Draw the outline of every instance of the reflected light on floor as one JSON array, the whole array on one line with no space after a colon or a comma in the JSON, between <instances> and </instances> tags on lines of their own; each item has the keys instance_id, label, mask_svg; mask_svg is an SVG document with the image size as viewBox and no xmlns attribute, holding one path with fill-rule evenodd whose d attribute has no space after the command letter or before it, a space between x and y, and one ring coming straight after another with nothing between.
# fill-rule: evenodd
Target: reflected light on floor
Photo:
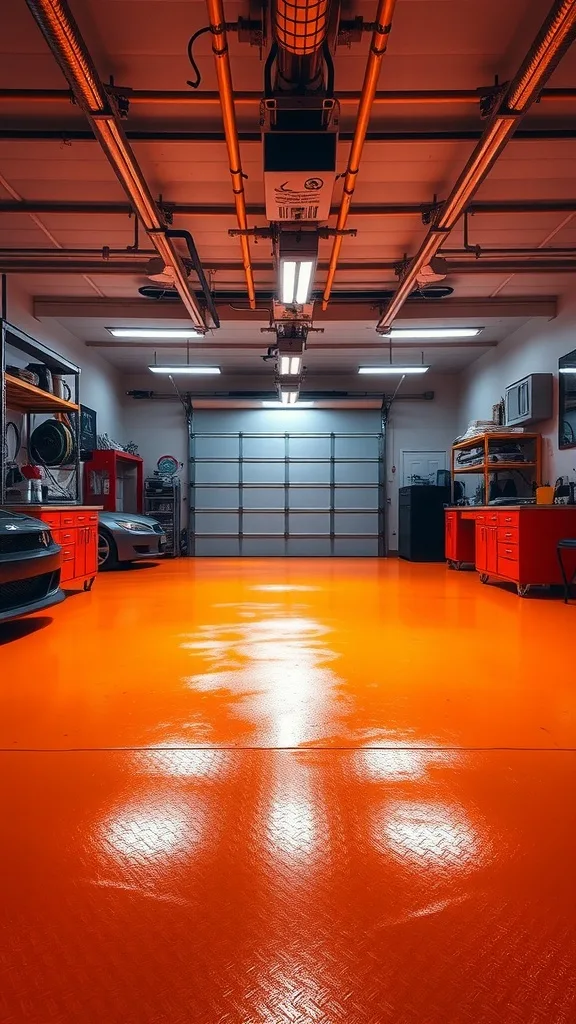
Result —
<instances>
[{"instance_id":1,"label":"reflected light on floor","mask_svg":"<svg viewBox=\"0 0 576 1024\"><path fill-rule=\"evenodd\" d=\"M186 685L198 690L228 690L242 694L245 702L252 705L252 714L271 720L272 742L280 748L297 746L311 738L316 733L316 722L321 716L323 707L340 680L325 664L336 656L323 639L330 633L329 628L306 616L285 616L272 614L275 606L267 607L267 617L248 622L205 627L199 634L188 638L182 646L205 657L210 670L185 679ZM261 606L247 604L245 611L257 608L262 616Z\"/></svg>"},{"instance_id":2,"label":"reflected light on floor","mask_svg":"<svg viewBox=\"0 0 576 1024\"><path fill-rule=\"evenodd\" d=\"M156 748L149 751L139 751L134 756L135 765L138 770L151 775L201 779L205 780L219 778L225 775L230 761L229 752L216 749L199 749L174 741L162 745L171 748L164 750Z\"/></svg>"},{"instance_id":3,"label":"reflected light on floor","mask_svg":"<svg viewBox=\"0 0 576 1024\"><path fill-rule=\"evenodd\" d=\"M438 802L423 803L399 803L387 808L378 818L373 829L373 839L381 852L390 853L400 861L411 861L422 867L436 867L467 870L476 867L483 858L483 853L479 839L463 808L457 805Z\"/></svg>"},{"instance_id":4,"label":"reflected light on floor","mask_svg":"<svg viewBox=\"0 0 576 1024\"><path fill-rule=\"evenodd\" d=\"M203 834L203 809L195 807L193 813L188 814L182 805L160 803L148 806L144 804L126 807L102 825L99 833L104 852L110 852L117 858L137 863L156 862L183 855L198 846Z\"/></svg>"},{"instance_id":5,"label":"reflected light on floor","mask_svg":"<svg viewBox=\"0 0 576 1024\"><path fill-rule=\"evenodd\" d=\"M430 768L436 765L452 764L458 759L450 752L444 752L440 750L425 750L399 746L388 748L363 750L359 752L356 765L358 773L363 779L389 782L418 779L424 777Z\"/></svg>"},{"instance_id":6,"label":"reflected light on floor","mask_svg":"<svg viewBox=\"0 0 576 1024\"><path fill-rule=\"evenodd\" d=\"M315 846L317 835L317 827L313 805L310 801L299 799L292 799L288 797L276 799L272 802L267 829L273 847L292 858L308 858Z\"/></svg>"}]
</instances>

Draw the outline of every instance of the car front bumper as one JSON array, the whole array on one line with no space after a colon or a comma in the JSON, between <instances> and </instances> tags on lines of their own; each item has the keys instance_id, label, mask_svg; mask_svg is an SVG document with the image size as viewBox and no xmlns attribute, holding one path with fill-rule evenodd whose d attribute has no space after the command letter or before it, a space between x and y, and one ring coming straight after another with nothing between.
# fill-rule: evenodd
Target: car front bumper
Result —
<instances>
[{"instance_id":1,"label":"car front bumper","mask_svg":"<svg viewBox=\"0 0 576 1024\"><path fill-rule=\"evenodd\" d=\"M44 551L19 553L0 561L0 623L39 611L63 601L66 595L59 589L60 579L61 551L58 546L54 545Z\"/></svg>"},{"instance_id":2,"label":"car front bumper","mask_svg":"<svg viewBox=\"0 0 576 1024\"><path fill-rule=\"evenodd\" d=\"M119 529L114 531L113 536L117 549L118 561L132 561L147 558L161 557L166 549L167 539L165 534L159 534L148 530L138 531L131 531Z\"/></svg>"}]
</instances>

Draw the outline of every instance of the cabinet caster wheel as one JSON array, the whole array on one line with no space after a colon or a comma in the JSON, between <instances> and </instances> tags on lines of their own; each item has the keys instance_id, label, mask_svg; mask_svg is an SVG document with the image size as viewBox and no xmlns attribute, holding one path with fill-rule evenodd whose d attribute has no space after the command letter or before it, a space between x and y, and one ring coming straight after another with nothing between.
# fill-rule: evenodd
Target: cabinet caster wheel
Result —
<instances>
[{"instance_id":1,"label":"cabinet caster wheel","mask_svg":"<svg viewBox=\"0 0 576 1024\"><path fill-rule=\"evenodd\" d=\"M462 562L458 561L452 563L455 571L461 571L462 566Z\"/></svg>"},{"instance_id":2,"label":"cabinet caster wheel","mask_svg":"<svg viewBox=\"0 0 576 1024\"><path fill-rule=\"evenodd\" d=\"M530 585L523 585L517 584L517 593L519 597L525 597L529 593L530 589Z\"/></svg>"},{"instance_id":3,"label":"cabinet caster wheel","mask_svg":"<svg viewBox=\"0 0 576 1024\"><path fill-rule=\"evenodd\" d=\"M488 583L489 577L487 573L481 573L479 578L481 583L486 584Z\"/></svg>"},{"instance_id":4,"label":"cabinet caster wheel","mask_svg":"<svg viewBox=\"0 0 576 1024\"><path fill-rule=\"evenodd\" d=\"M83 588L84 591L87 592L91 591L94 581L95 577L90 578L92 579L86 580L84 581Z\"/></svg>"}]
</instances>

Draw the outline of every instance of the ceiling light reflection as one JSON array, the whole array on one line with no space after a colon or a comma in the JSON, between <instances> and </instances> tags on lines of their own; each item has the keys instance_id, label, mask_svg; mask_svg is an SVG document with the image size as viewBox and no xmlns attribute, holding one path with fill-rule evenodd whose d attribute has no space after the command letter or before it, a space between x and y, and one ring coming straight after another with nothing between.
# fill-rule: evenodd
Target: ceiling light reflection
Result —
<instances>
[{"instance_id":1,"label":"ceiling light reflection","mask_svg":"<svg viewBox=\"0 0 576 1024\"><path fill-rule=\"evenodd\" d=\"M139 769L147 774L186 778L209 779L220 778L226 771L229 765L230 753L216 748L208 749L201 749L189 747L176 741L174 743L166 742L163 746L171 748L164 750L156 748L146 751L140 751L135 754L135 764Z\"/></svg>"},{"instance_id":2,"label":"ceiling light reflection","mask_svg":"<svg viewBox=\"0 0 576 1024\"><path fill-rule=\"evenodd\" d=\"M161 861L176 856L182 856L200 843L204 830L204 807L196 806L191 810L189 802L185 808L182 804L163 802L157 805L140 804L124 807L100 827L102 846L117 857L141 864L152 861Z\"/></svg>"},{"instance_id":3,"label":"ceiling light reflection","mask_svg":"<svg viewBox=\"0 0 576 1024\"><path fill-rule=\"evenodd\" d=\"M288 797L281 797L274 800L271 805L267 830L273 847L292 858L297 857L308 858L315 846L317 833L316 821L312 803L304 799L296 799Z\"/></svg>"},{"instance_id":4,"label":"ceiling light reflection","mask_svg":"<svg viewBox=\"0 0 576 1024\"><path fill-rule=\"evenodd\" d=\"M411 861L423 868L459 869L468 870L477 866L482 854L479 839L463 808L459 805L436 802L425 803L399 802L385 810L374 822L373 837L376 846L384 853L390 853L402 862Z\"/></svg>"},{"instance_id":5,"label":"ceiling light reflection","mask_svg":"<svg viewBox=\"0 0 576 1024\"><path fill-rule=\"evenodd\" d=\"M356 765L358 774L363 778L376 781L397 781L417 779L425 776L430 768L440 764L453 764L455 759L453 753L432 749L412 749L408 747L396 747L373 749L366 749L359 751L356 757Z\"/></svg>"}]
</instances>

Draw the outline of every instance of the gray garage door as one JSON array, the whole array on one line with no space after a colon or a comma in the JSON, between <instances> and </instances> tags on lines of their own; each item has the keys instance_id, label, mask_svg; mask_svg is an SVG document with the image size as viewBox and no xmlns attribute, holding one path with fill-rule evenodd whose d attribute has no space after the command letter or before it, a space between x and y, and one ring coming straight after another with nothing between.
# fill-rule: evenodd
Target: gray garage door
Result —
<instances>
[{"instance_id":1,"label":"gray garage door","mask_svg":"<svg viewBox=\"0 0 576 1024\"><path fill-rule=\"evenodd\" d=\"M209 432L193 432L191 439L190 482L190 515L191 553L200 556L377 556L383 554L384 523L383 436L378 433Z\"/></svg>"}]
</instances>

